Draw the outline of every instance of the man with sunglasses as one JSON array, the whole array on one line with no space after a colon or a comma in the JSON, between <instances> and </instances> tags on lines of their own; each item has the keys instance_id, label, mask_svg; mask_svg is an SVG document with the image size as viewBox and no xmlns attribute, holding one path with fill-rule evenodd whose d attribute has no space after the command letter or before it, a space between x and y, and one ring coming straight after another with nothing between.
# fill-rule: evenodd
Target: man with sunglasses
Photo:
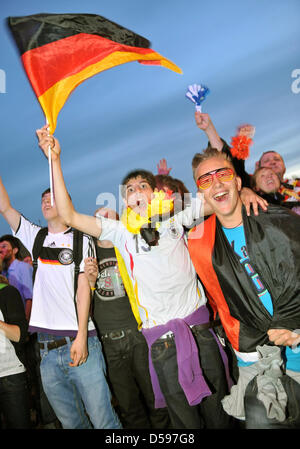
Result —
<instances>
[{"instance_id":1,"label":"man with sunglasses","mask_svg":"<svg viewBox=\"0 0 300 449\"><path fill-rule=\"evenodd\" d=\"M270 204L267 211L255 216L252 212L248 217L240 198L241 180L236 174L232 163L225 154L214 148L208 148L203 153L194 155L192 164L194 177L199 191L214 213L206 220L192 230L189 236L189 251L196 270L206 289L207 296L214 311L218 313L227 336L237 357L239 370L239 381L231 390L231 394L223 399L223 406L227 413L237 418L246 420L246 428L299 428L300 374L300 352L297 346L300 342L300 254L299 233L300 217L281 207Z\"/></svg>"},{"instance_id":2,"label":"man with sunglasses","mask_svg":"<svg viewBox=\"0 0 300 449\"><path fill-rule=\"evenodd\" d=\"M190 206L159 223L159 227L155 231L157 242L146 240L146 235L134 230L134 223L125 223L100 216L94 217L78 213L73 207L66 190L60 163L60 149L59 142L47 133L46 128L37 131L40 146L46 156L49 144L52 150L53 175L55 199L59 214L66 223L99 239L111 241L121 254L127 270L131 288L133 289L142 323L142 331L149 345L149 366L155 398L155 407L161 408L167 405L172 425L176 429L191 428L227 428L232 426L232 419L223 410L221 400L228 392L226 373L223 358L225 354L212 328L216 323L211 322L202 286L197 280L196 274L187 249L183 226L191 224L199 212L201 201L196 200ZM122 182L121 191L128 215L135 214L138 222L145 218L156 184L154 175L144 170L136 170L128 174ZM148 229L151 238L152 228Z\"/></svg>"}]
</instances>

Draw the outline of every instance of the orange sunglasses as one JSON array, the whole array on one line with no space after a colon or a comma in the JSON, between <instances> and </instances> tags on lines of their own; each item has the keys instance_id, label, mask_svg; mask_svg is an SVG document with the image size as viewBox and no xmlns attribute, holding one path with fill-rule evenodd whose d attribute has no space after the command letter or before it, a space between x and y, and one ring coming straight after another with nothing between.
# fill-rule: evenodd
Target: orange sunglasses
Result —
<instances>
[{"instance_id":1,"label":"orange sunglasses","mask_svg":"<svg viewBox=\"0 0 300 449\"><path fill-rule=\"evenodd\" d=\"M207 173L199 177L196 182L198 188L204 190L210 187L213 181L213 177L216 176L217 179L221 182L227 182L232 180L234 176L234 171L230 168L225 167Z\"/></svg>"}]
</instances>

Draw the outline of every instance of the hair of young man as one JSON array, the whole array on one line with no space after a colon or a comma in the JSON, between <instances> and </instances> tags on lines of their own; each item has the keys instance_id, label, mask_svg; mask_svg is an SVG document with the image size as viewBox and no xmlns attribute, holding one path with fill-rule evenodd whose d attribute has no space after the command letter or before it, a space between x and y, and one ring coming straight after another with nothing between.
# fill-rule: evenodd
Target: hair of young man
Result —
<instances>
[{"instance_id":1,"label":"hair of young man","mask_svg":"<svg viewBox=\"0 0 300 449\"><path fill-rule=\"evenodd\" d=\"M4 242L5 241L9 242L12 248L13 249L17 248L18 250L15 256L16 258L17 259L22 260L22 258L20 252L21 247L20 246L19 240L15 237L9 234L8 234L0 237L0 242Z\"/></svg>"},{"instance_id":2,"label":"hair of young man","mask_svg":"<svg viewBox=\"0 0 300 449\"><path fill-rule=\"evenodd\" d=\"M188 189L185 185L180 179L174 178L173 177L173 180L178 186L179 191L183 197L185 195L183 194L188 194L190 193Z\"/></svg>"},{"instance_id":3,"label":"hair of young man","mask_svg":"<svg viewBox=\"0 0 300 449\"><path fill-rule=\"evenodd\" d=\"M146 181L147 181L151 188L154 190L156 186L156 183L155 176L149 171L141 169L137 169L128 173L123 179L121 183L121 194L124 199L126 196L126 188L128 183L131 179L135 179L139 177L140 177Z\"/></svg>"},{"instance_id":4,"label":"hair of young man","mask_svg":"<svg viewBox=\"0 0 300 449\"><path fill-rule=\"evenodd\" d=\"M50 194L51 192L50 188L48 188L42 193L41 197L43 200L43 198L46 194ZM72 200L70 195L68 191L69 198Z\"/></svg>"},{"instance_id":5,"label":"hair of young man","mask_svg":"<svg viewBox=\"0 0 300 449\"><path fill-rule=\"evenodd\" d=\"M196 172L199 165L201 163L208 160L213 158L217 158L221 159L230 163L235 173L234 167L230 158L227 154L219 151L216 148L208 147L201 153L196 153L193 158L192 163L193 176L196 183Z\"/></svg>"},{"instance_id":6,"label":"hair of young man","mask_svg":"<svg viewBox=\"0 0 300 449\"><path fill-rule=\"evenodd\" d=\"M178 185L170 175L160 175L160 174L155 176L156 182L156 188L159 190L163 190L164 187L166 187L173 192L179 192L179 187Z\"/></svg>"}]
</instances>

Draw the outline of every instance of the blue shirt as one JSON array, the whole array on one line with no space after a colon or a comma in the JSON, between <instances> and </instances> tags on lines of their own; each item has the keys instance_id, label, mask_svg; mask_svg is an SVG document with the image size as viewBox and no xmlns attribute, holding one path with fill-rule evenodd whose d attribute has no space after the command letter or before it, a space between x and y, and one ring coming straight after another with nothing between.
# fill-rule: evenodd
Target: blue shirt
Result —
<instances>
[{"instance_id":1,"label":"blue shirt","mask_svg":"<svg viewBox=\"0 0 300 449\"><path fill-rule=\"evenodd\" d=\"M272 298L269 291L265 287L260 277L259 273L256 272L252 265L248 255L244 231L244 225L233 228L222 228L226 237L235 253L239 257L239 262L243 265L246 272L251 279L259 300L260 300L272 317L273 315L273 305ZM285 347L286 368L295 371L300 371L300 350L296 349L293 350L289 347ZM238 366L248 366L253 363L244 362L238 358Z\"/></svg>"},{"instance_id":2,"label":"blue shirt","mask_svg":"<svg viewBox=\"0 0 300 449\"><path fill-rule=\"evenodd\" d=\"M8 268L7 270L3 270L2 274L8 278L9 284L17 288L21 296L24 306L27 299L32 299L32 274L33 270L32 266L24 262L15 259Z\"/></svg>"}]
</instances>

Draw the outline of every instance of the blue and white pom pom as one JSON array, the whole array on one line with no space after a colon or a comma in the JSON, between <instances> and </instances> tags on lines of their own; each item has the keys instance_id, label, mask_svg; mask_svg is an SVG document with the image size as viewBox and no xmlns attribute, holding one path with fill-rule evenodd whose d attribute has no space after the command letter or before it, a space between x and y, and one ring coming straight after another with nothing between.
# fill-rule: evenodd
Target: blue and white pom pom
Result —
<instances>
[{"instance_id":1,"label":"blue and white pom pom","mask_svg":"<svg viewBox=\"0 0 300 449\"><path fill-rule=\"evenodd\" d=\"M194 84L188 86L188 89L186 93L186 97L194 103L195 103L196 110L202 112L201 107L202 102L203 102L210 91L208 87L201 85Z\"/></svg>"}]
</instances>

